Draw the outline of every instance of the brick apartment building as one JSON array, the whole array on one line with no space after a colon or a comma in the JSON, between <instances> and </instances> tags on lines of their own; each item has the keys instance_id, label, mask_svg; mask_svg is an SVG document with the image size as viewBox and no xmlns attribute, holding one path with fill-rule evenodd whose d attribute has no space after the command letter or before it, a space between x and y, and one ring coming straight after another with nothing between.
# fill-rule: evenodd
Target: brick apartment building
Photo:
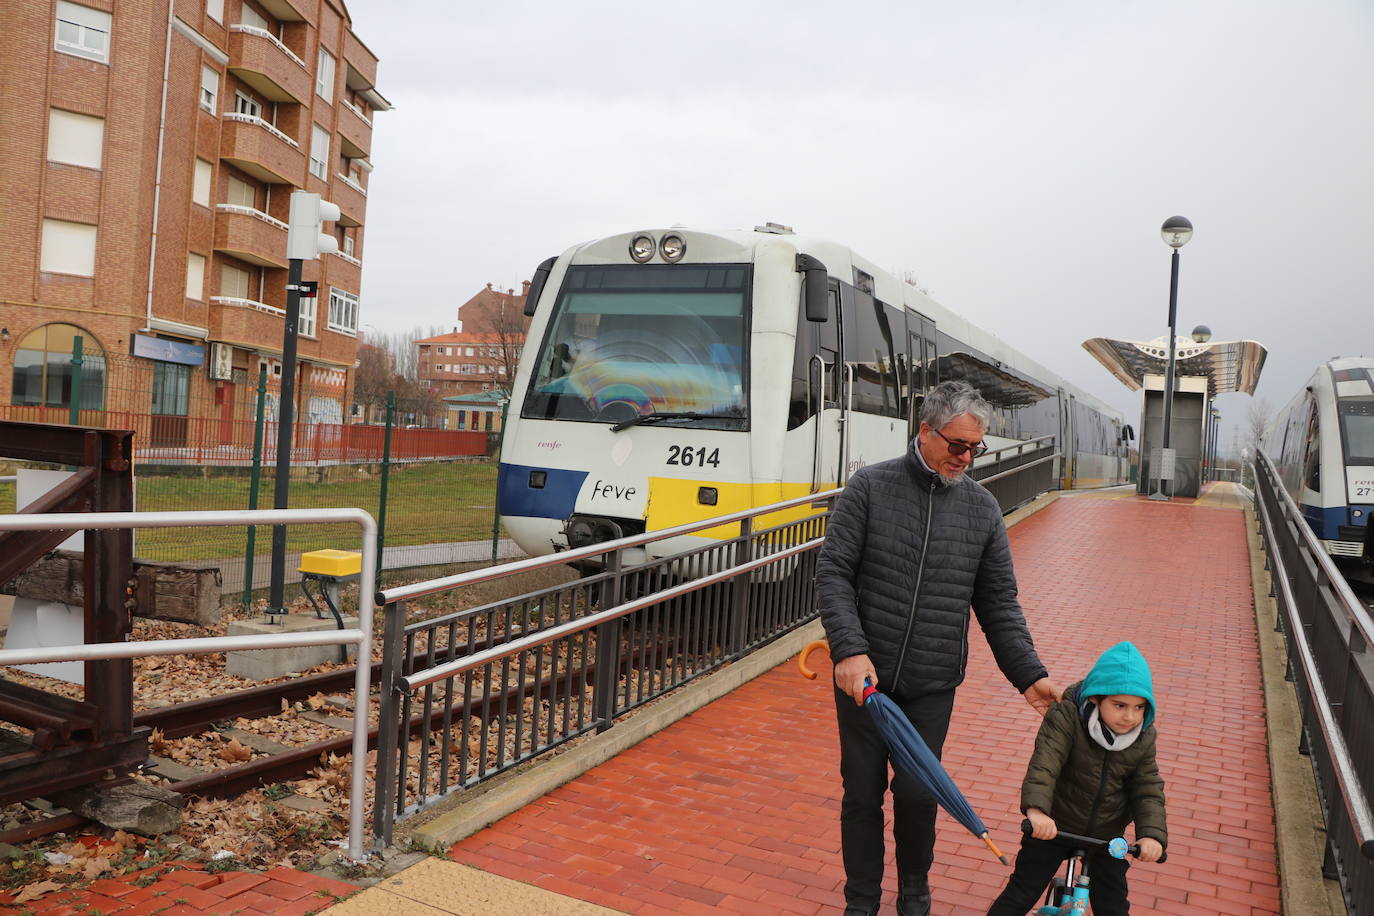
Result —
<instances>
[{"instance_id":1,"label":"brick apartment building","mask_svg":"<svg viewBox=\"0 0 1374 916\"><path fill-rule=\"evenodd\" d=\"M286 241L291 190L315 191L340 206L339 253L304 262L304 278L319 282L318 299L301 301L297 416L302 423L343 423L355 360L373 112L390 108L376 88L377 59L353 32L343 0L27 0L4 4L0 16L0 79L7 101L0 113L0 237L0 417L66 422L71 400L73 338L82 337L81 422L135 427L143 446L175 446L201 435L241 439L260 365L280 379L287 272Z\"/></svg>"},{"instance_id":2,"label":"brick apartment building","mask_svg":"<svg viewBox=\"0 0 1374 916\"><path fill-rule=\"evenodd\" d=\"M445 396L472 394L489 391L508 392L530 323L523 311L529 282L525 280L521 293L517 295L512 288L503 292L488 285L458 308L459 327L454 332L415 341L418 351L417 374L421 384Z\"/></svg>"}]
</instances>

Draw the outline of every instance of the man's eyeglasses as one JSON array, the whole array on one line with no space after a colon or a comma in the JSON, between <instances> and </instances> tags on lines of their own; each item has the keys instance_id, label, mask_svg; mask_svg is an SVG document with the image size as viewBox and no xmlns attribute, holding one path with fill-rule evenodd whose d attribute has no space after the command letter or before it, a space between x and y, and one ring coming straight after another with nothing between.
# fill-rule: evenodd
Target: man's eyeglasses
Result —
<instances>
[{"instance_id":1,"label":"man's eyeglasses","mask_svg":"<svg viewBox=\"0 0 1374 916\"><path fill-rule=\"evenodd\" d=\"M954 456L961 456L966 452L970 452L973 459L988 453L988 446L982 442L975 445L970 445L960 441L951 440L938 430L934 429L935 433L946 442L949 452Z\"/></svg>"}]
</instances>

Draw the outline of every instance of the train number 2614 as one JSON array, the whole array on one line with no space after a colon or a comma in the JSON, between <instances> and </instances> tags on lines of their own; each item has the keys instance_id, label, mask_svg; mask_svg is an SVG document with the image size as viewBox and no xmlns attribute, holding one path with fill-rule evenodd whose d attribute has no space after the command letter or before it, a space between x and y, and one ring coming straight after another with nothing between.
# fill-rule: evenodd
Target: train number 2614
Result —
<instances>
[{"instance_id":1,"label":"train number 2614","mask_svg":"<svg viewBox=\"0 0 1374 916\"><path fill-rule=\"evenodd\" d=\"M705 447L694 448L689 446L671 445L668 452L667 464L685 466L706 466L719 467L720 463L719 448L715 448L708 452Z\"/></svg>"}]
</instances>

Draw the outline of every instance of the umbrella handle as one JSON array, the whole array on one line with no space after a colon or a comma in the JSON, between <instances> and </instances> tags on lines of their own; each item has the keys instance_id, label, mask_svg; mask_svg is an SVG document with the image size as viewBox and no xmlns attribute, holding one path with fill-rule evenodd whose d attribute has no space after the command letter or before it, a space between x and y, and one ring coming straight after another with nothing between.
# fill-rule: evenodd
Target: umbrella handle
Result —
<instances>
[{"instance_id":1,"label":"umbrella handle","mask_svg":"<svg viewBox=\"0 0 1374 916\"><path fill-rule=\"evenodd\" d=\"M997 859L1005 866L1010 866L1010 861L1001 851L991 838L989 833L985 832L979 836Z\"/></svg>"},{"instance_id":2,"label":"umbrella handle","mask_svg":"<svg viewBox=\"0 0 1374 916\"><path fill-rule=\"evenodd\" d=\"M817 675L808 665L808 658L813 651L823 648L829 650L828 642L823 639L813 641L807 644L801 652L798 658L798 664L799 670L802 676L812 680L816 679Z\"/></svg>"}]
</instances>

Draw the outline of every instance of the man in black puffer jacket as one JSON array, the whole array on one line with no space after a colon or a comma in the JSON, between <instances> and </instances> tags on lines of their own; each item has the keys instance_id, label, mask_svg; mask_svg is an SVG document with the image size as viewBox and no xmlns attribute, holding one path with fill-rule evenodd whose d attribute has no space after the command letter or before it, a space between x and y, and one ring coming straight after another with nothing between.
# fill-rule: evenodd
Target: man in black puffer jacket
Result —
<instances>
[{"instance_id":1,"label":"man in black puffer jacket","mask_svg":"<svg viewBox=\"0 0 1374 916\"><path fill-rule=\"evenodd\" d=\"M991 415L988 403L966 382L947 381L930 390L921 407L919 431L905 456L862 468L853 475L830 516L817 570L818 601L834 664L843 789L841 831L847 916L877 914L884 858L883 805L887 784L888 750L861 702L866 677L899 703L935 754L941 754L957 687L965 676L971 606L1004 675L1042 715L1060 696L1035 651L1020 605L1005 526L995 497L963 473L979 453ZM899 882L898 911L902 916L923 916L931 911L928 873L933 860L936 802L924 788L899 772L892 781L895 840Z\"/></svg>"}]
</instances>

